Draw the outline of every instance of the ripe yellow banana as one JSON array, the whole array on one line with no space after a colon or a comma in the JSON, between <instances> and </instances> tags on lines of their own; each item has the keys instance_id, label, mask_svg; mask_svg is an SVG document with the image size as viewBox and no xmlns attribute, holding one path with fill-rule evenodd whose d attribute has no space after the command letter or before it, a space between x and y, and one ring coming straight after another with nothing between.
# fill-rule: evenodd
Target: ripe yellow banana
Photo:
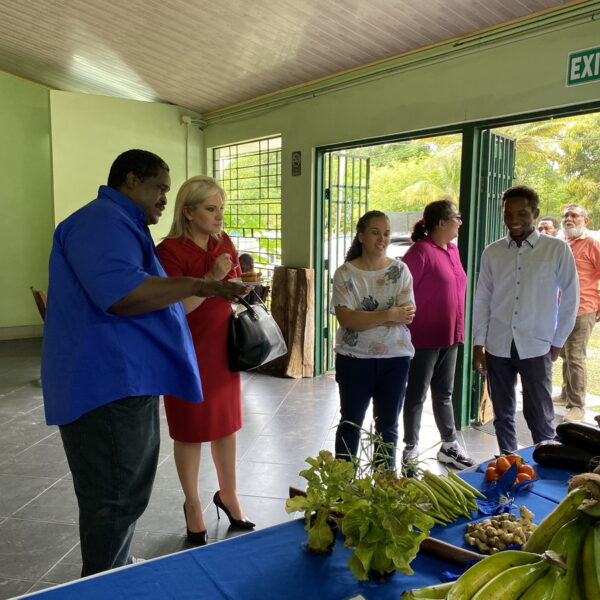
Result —
<instances>
[{"instance_id":1,"label":"ripe yellow banana","mask_svg":"<svg viewBox=\"0 0 600 600\"><path fill-rule=\"evenodd\" d=\"M512 567L497 575L482 587L472 598L472 600L517 600L522 594L527 589L550 569L550 563L543 559L533 563Z\"/></svg>"},{"instance_id":2,"label":"ripe yellow banana","mask_svg":"<svg viewBox=\"0 0 600 600\"><path fill-rule=\"evenodd\" d=\"M593 526L589 528L585 538L582 554L582 564L583 586L586 598L600 598L600 565L598 561L600 561L600 526L597 521Z\"/></svg>"},{"instance_id":3,"label":"ripe yellow banana","mask_svg":"<svg viewBox=\"0 0 600 600\"><path fill-rule=\"evenodd\" d=\"M559 529L566 523L573 519L578 513L577 509L583 500L589 497L589 490L580 487L574 489L558 504L556 508L543 519L523 546L523 550L529 552L541 553L548 548L551 540Z\"/></svg>"},{"instance_id":4,"label":"ripe yellow banana","mask_svg":"<svg viewBox=\"0 0 600 600\"><path fill-rule=\"evenodd\" d=\"M469 600L488 582L497 575L511 568L522 565L528 565L541 560L538 554L514 550L508 550L491 555L480 561L471 567L456 581L447 594L446 600Z\"/></svg>"}]
</instances>

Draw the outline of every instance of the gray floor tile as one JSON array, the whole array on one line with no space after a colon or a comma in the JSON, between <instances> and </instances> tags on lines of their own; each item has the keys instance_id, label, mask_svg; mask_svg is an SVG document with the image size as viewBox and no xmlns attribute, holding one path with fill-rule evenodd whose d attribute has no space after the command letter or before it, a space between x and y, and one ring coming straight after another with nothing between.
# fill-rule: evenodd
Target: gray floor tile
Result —
<instances>
[{"instance_id":1,"label":"gray floor tile","mask_svg":"<svg viewBox=\"0 0 600 600\"><path fill-rule=\"evenodd\" d=\"M71 549L78 539L78 528L74 525L62 523L52 523L14 519L9 519L0 525L0 537L4 551L0 553L0 577L13 578L38 579L54 565Z\"/></svg>"},{"instance_id":2,"label":"gray floor tile","mask_svg":"<svg viewBox=\"0 0 600 600\"><path fill-rule=\"evenodd\" d=\"M82 569L81 562L77 563L70 563L63 561L61 561L46 572L41 578L40 584L41 583L52 585L56 585L76 580L80 578Z\"/></svg>"},{"instance_id":3,"label":"gray floor tile","mask_svg":"<svg viewBox=\"0 0 600 600\"><path fill-rule=\"evenodd\" d=\"M57 523L77 524L78 520L78 510L77 501L71 480L60 480L15 513L13 517L33 521L41 521Z\"/></svg>"},{"instance_id":4,"label":"gray floor tile","mask_svg":"<svg viewBox=\"0 0 600 600\"><path fill-rule=\"evenodd\" d=\"M288 497L288 489L290 485L298 487L304 480L298 476L299 469L293 466L270 463L253 462L244 460L238 465L238 494L243 495L282 498Z\"/></svg>"},{"instance_id":5,"label":"gray floor tile","mask_svg":"<svg viewBox=\"0 0 600 600\"><path fill-rule=\"evenodd\" d=\"M36 592L41 592L39 591L45 590L49 588L55 587L57 584L48 582L39 581L33 585L27 592L28 594L32 594Z\"/></svg>"},{"instance_id":6,"label":"gray floor tile","mask_svg":"<svg viewBox=\"0 0 600 600\"><path fill-rule=\"evenodd\" d=\"M320 441L325 438L330 427L331 422L331 418L320 415L316 418L310 414L304 414L296 415L286 414L282 415L276 414L267 423L260 432L261 435L288 435L308 438Z\"/></svg>"},{"instance_id":7,"label":"gray floor tile","mask_svg":"<svg viewBox=\"0 0 600 600\"><path fill-rule=\"evenodd\" d=\"M8 579L0 577L0 600L5 600L27 593L35 582L21 579Z\"/></svg>"},{"instance_id":8,"label":"gray floor tile","mask_svg":"<svg viewBox=\"0 0 600 600\"><path fill-rule=\"evenodd\" d=\"M9 517L24 505L32 500L55 483L55 479L36 477L27 477L9 474L0 474L0 517Z\"/></svg>"},{"instance_id":9,"label":"gray floor tile","mask_svg":"<svg viewBox=\"0 0 600 600\"><path fill-rule=\"evenodd\" d=\"M241 459L247 459L254 462L262 462L297 466L300 467L304 465L306 457L314 455L316 451L320 448L319 444L314 439L288 434L290 435L268 436L257 436L248 450Z\"/></svg>"},{"instance_id":10,"label":"gray floor tile","mask_svg":"<svg viewBox=\"0 0 600 600\"><path fill-rule=\"evenodd\" d=\"M281 405L284 399L277 395L264 395L260 394L244 393L242 399L242 403L244 415L255 413L271 415L274 414Z\"/></svg>"},{"instance_id":11,"label":"gray floor tile","mask_svg":"<svg viewBox=\"0 0 600 600\"><path fill-rule=\"evenodd\" d=\"M137 558L149 559L158 557L188 549L192 547L187 541L184 531L180 534L157 533L146 531L136 531L131 547L131 554Z\"/></svg>"},{"instance_id":12,"label":"gray floor tile","mask_svg":"<svg viewBox=\"0 0 600 600\"><path fill-rule=\"evenodd\" d=\"M62 446L43 443L38 443L18 453L15 457L0 462L0 473L20 475L24 476L60 478L66 474L69 470L65 454Z\"/></svg>"}]
</instances>

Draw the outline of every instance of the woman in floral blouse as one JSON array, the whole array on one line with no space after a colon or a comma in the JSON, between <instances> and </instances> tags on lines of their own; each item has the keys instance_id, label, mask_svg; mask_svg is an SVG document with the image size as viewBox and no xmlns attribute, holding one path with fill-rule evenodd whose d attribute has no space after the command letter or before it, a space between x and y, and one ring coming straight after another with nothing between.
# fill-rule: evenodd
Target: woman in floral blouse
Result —
<instances>
[{"instance_id":1,"label":"woman in floral blouse","mask_svg":"<svg viewBox=\"0 0 600 600\"><path fill-rule=\"evenodd\" d=\"M394 467L398 432L398 417L402 406L410 360L414 353L407 324L412 322L415 312L411 273L401 261L387 258L386 250L390 242L390 223L384 212L370 210L358 220L356 235L346 256L346 262L336 270L333 280L332 309L340 325L336 333L336 378L340 395L341 417L336 434L335 452L337 458L349 458L357 454L361 431L354 425L362 426L366 411L372 398L376 432L380 434L384 442L383 455L389 467Z\"/></svg>"}]
</instances>

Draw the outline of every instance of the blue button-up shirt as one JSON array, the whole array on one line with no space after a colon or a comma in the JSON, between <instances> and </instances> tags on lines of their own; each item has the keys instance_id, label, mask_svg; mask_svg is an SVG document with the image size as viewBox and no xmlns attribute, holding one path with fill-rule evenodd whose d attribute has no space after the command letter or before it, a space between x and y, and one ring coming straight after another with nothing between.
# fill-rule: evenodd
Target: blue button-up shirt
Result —
<instances>
[{"instance_id":1,"label":"blue button-up shirt","mask_svg":"<svg viewBox=\"0 0 600 600\"><path fill-rule=\"evenodd\" d=\"M519 248L509 235L487 246L482 255L480 272L474 301L473 322L474 344L484 346L490 354L500 357L509 357L513 339L520 358L525 359L544 355L549 352L551 346L562 347L574 326L579 300L578 278L573 256L567 244L562 240L539 233L535 228Z\"/></svg>"},{"instance_id":2,"label":"blue button-up shirt","mask_svg":"<svg viewBox=\"0 0 600 600\"><path fill-rule=\"evenodd\" d=\"M155 247L145 223L145 216L140 207L112 188L101 186L97 198L71 215L56 228L50 260L50 277L42 356L42 380L47 424L63 425L71 422L87 412L113 401L130 396L170 394L194 402L202 401L200 378L191 337L182 305L178 303L164 309L133 316L119 316L106 312L113 304L127 295L150 276L167 277L156 255Z\"/></svg>"}]
</instances>

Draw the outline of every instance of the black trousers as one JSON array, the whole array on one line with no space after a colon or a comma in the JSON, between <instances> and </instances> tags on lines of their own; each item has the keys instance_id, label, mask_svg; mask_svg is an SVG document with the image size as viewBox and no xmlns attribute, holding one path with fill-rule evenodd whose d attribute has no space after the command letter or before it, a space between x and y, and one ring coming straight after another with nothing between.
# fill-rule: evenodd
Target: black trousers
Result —
<instances>
[{"instance_id":1,"label":"black trousers","mask_svg":"<svg viewBox=\"0 0 600 600\"><path fill-rule=\"evenodd\" d=\"M403 411L404 435L404 443L408 446L418 446L422 412L429 388L431 388L432 405L435 421L442 440L446 442L456 441L456 433L452 400L455 370L458 350L458 343L448 347L425 349L417 349L410 365Z\"/></svg>"},{"instance_id":2,"label":"black trousers","mask_svg":"<svg viewBox=\"0 0 600 600\"><path fill-rule=\"evenodd\" d=\"M554 420L554 411L551 394L551 375L552 363L550 353L541 356L525 359L520 359L513 341L510 358L498 357L486 352L487 374L494 414L494 424L500 451L513 451L518 449L515 424L516 404L515 388L518 374L520 375L523 393L523 414L535 444L545 440L553 439L555 435Z\"/></svg>"}]
</instances>

